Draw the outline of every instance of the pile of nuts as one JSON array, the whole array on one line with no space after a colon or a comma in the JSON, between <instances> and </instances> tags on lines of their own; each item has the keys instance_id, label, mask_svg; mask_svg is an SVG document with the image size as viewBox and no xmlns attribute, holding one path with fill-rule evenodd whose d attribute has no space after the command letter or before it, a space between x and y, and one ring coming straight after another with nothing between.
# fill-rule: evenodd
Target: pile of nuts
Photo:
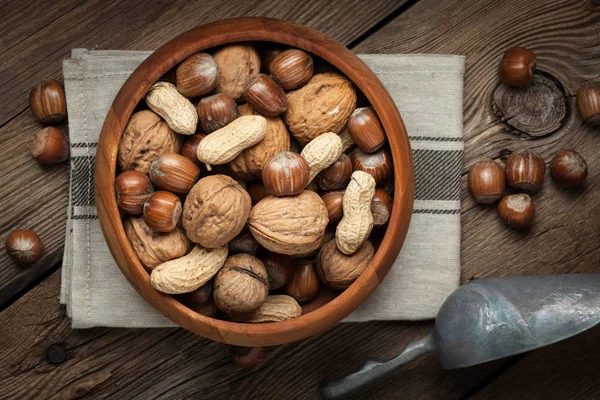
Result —
<instances>
[{"instance_id":1,"label":"pile of nuts","mask_svg":"<svg viewBox=\"0 0 600 400\"><path fill-rule=\"evenodd\" d=\"M189 57L177 66L174 72L152 86L144 98L147 108L133 114L124 130L118 151L117 201L124 220L125 232L140 262L150 272L150 282L156 290L172 295L193 310L204 315L247 323L275 322L296 317L303 313L302 303L316 302L321 292L330 299L331 289L341 291L351 285L368 266L375 253L375 244L368 240L374 227L386 227L392 208L393 167L382 125L372 107L357 107L357 95L352 82L337 72L314 73L313 57L302 50L235 44L221 47L211 54L204 52Z\"/></svg>"},{"instance_id":2,"label":"pile of nuts","mask_svg":"<svg viewBox=\"0 0 600 400\"><path fill-rule=\"evenodd\" d=\"M469 188L472 196L479 204L493 204L499 201L497 208L499 217L509 226L519 228L529 227L534 219L535 209L531 196L539 191L544 181L546 166L543 158L531 150L513 152L506 160L504 167L499 163L491 159L478 160L469 170L468 179ZM584 158L574 150L569 149L556 152L550 164L550 173L557 186L564 188L570 188L581 186L587 178L588 168ZM530 50L523 48L513 48L506 51L502 60L500 70L500 78L503 83L512 86L527 86L533 82L533 74L536 64L536 55ZM577 98L580 114L585 122L594 123L600 120L600 88L596 87L580 88ZM521 192L504 196L506 185Z\"/></svg>"}]
</instances>

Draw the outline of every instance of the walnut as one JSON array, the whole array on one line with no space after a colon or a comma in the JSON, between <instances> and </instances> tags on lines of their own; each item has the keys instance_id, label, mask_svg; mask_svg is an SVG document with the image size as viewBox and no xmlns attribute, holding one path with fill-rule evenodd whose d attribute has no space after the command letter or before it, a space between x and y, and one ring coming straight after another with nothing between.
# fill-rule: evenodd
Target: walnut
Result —
<instances>
[{"instance_id":1,"label":"walnut","mask_svg":"<svg viewBox=\"0 0 600 400\"><path fill-rule=\"evenodd\" d=\"M179 135L169 128L168 124L152 111L148 110L144 110L133 114L123 132L118 152L118 161L119 165L123 171L130 170L135 170L148 173L151 162L162 153L172 152L179 153L183 139Z\"/></svg>"},{"instance_id":2,"label":"walnut","mask_svg":"<svg viewBox=\"0 0 600 400\"><path fill-rule=\"evenodd\" d=\"M178 227L174 230L168 233L161 233L153 232L147 225L142 217L137 218L129 218L124 223L125 232L135 252L143 266L150 271L160 264L167 261L179 258L185 255L191 250L192 244L182 228Z\"/></svg>"},{"instance_id":3,"label":"walnut","mask_svg":"<svg viewBox=\"0 0 600 400\"><path fill-rule=\"evenodd\" d=\"M297 90L288 93L288 108L284 115L284 120L290 131L301 145L305 145L313 139L325 132L332 132L339 133L345 126L349 117L356 107L356 93L350 80L343 76L335 73L322 73L314 76L308 84Z\"/></svg>"},{"instance_id":4,"label":"walnut","mask_svg":"<svg viewBox=\"0 0 600 400\"><path fill-rule=\"evenodd\" d=\"M263 263L257 258L248 254L237 254L227 258L223 266L214 278L214 289L213 298L218 309L226 313L231 314L248 313L259 307L263 303L269 292L268 275Z\"/></svg>"},{"instance_id":5,"label":"walnut","mask_svg":"<svg viewBox=\"0 0 600 400\"><path fill-rule=\"evenodd\" d=\"M237 101L241 100L243 92L248 85L260 72L260 58L256 50L251 46L239 44L240 45L229 45L222 48L216 52L213 56L218 68L219 78L217 85L217 93L226 93Z\"/></svg>"},{"instance_id":6,"label":"walnut","mask_svg":"<svg viewBox=\"0 0 600 400\"><path fill-rule=\"evenodd\" d=\"M346 255L339 251L336 245L336 240L332 239L322 247L316 259L317 267L316 266L317 273L321 281L333 289L343 290L352 284L368 266L374 255L374 248L370 241L365 241L359 249L352 255Z\"/></svg>"},{"instance_id":7,"label":"walnut","mask_svg":"<svg viewBox=\"0 0 600 400\"><path fill-rule=\"evenodd\" d=\"M247 191L242 188L238 182L226 175L211 175L199 180L190 191L186 197L182 215L182 223L189 239L193 242L207 248L215 248L225 245L241 232L247 222L251 207L251 199Z\"/></svg>"},{"instance_id":8,"label":"walnut","mask_svg":"<svg viewBox=\"0 0 600 400\"><path fill-rule=\"evenodd\" d=\"M249 115L259 115L265 117L267 121L267 129L266 134L262 141L255 145L242 151L237 157L227 165L232 174L241 179L249 180L262 177L262 170L267 161L275 155L283 151L288 151L290 147L290 137L283 121L278 117L267 117L259 113L246 104L239 106L240 116Z\"/></svg>"},{"instance_id":9,"label":"walnut","mask_svg":"<svg viewBox=\"0 0 600 400\"><path fill-rule=\"evenodd\" d=\"M314 192L306 190L297 196L278 197L268 196L255 205L250 214L249 224L251 232L260 244L267 249L277 253L291 255L307 253L319 247L328 222L328 215L327 210L320 196Z\"/></svg>"}]
</instances>

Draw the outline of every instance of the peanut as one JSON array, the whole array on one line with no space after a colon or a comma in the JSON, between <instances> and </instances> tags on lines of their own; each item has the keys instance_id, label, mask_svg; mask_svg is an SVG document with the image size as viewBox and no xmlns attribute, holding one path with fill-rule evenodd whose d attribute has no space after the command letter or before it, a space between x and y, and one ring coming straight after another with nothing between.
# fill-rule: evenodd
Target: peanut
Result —
<instances>
[{"instance_id":1,"label":"peanut","mask_svg":"<svg viewBox=\"0 0 600 400\"><path fill-rule=\"evenodd\" d=\"M227 245L213 249L207 249L200 246L196 245L189 254L180 258L165 262L161 264L153 270L150 277L152 286L156 289L164 293L173 294L178 294L187 293L195 290L210 280L220 269L223 265L228 255L228 249Z\"/></svg>"},{"instance_id":2,"label":"peanut","mask_svg":"<svg viewBox=\"0 0 600 400\"><path fill-rule=\"evenodd\" d=\"M339 135L340 138L342 142L342 152L345 153L353 147L354 147L356 143L354 141L349 132L347 128L346 129L345 127Z\"/></svg>"},{"instance_id":3,"label":"peanut","mask_svg":"<svg viewBox=\"0 0 600 400\"><path fill-rule=\"evenodd\" d=\"M229 124L205 137L199 144L197 148L197 156L200 161L206 164L210 171L210 165L218 165L227 163L231 161L236 157L245 149L255 145L263 140L266 134L267 125L267 121L264 117L255 115L249 116L241 116Z\"/></svg>"},{"instance_id":4,"label":"peanut","mask_svg":"<svg viewBox=\"0 0 600 400\"><path fill-rule=\"evenodd\" d=\"M254 311L248 314L243 314L232 316L236 322L255 323L274 322L281 321L297 317L302 314L302 308L294 298L286 295L269 295L263 303Z\"/></svg>"},{"instance_id":5,"label":"peanut","mask_svg":"<svg viewBox=\"0 0 600 400\"><path fill-rule=\"evenodd\" d=\"M178 133L186 135L192 135L195 133L198 121L198 115L194 106L188 99L178 92L175 86L168 82L161 81L153 85L146 95L145 99L149 108L164 118L167 123L172 130Z\"/></svg>"},{"instance_id":6,"label":"peanut","mask_svg":"<svg viewBox=\"0 0 600 400\"><path fill-rule=\"evenodd\" d=\"M343 148L342 141L337 133L332 132L328 132L322 134L311 141L305 146L301 153L309 165L309 184L317 174L335 162L340 157Z\"/></svg>"},{"instance_id":7,"label":"peanut","mask_svg":"<svg viewBox=\"0 0 600 400\"><path fill-rule=\"evenodd\" d=\"M371 203L375 193L375 188L376 184L374 178L368 173L361 171L355 171L352 175L351 180L344 194L343 201L343 217L336 229L336 244L338 249L343 253L347 255L351 255L355 253L369 236L373 227L373 218L371 210Z\"/></svg>"}]
</instances>

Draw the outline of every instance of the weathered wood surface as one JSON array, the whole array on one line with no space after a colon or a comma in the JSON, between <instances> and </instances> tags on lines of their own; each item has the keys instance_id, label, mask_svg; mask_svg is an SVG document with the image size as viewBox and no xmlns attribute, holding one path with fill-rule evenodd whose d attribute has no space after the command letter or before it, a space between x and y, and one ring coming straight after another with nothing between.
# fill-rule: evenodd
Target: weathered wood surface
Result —
<instances>
[{"instance_id":1,"label":"weathered wood surface","mask_svg":"<svg viewBox=\"0 0 600 400\"><path fill-rule=\"evenodd\" d=\"M561 191L548 180L543 191L535 196L537 214L535 227L523 233L504 228L493 210L474 205L463 183L463 281L496 276L598 271L600 263L600 190L600 131L583 125L571 99L565 126L557 132L534 140L522 139L505 130L504 124L492 113L491 98L498 83L497 64L505 48L522 44L538 53L538 67L556 77L572 95L583 84L600 84L600 35L600 8L591 1L498 1L420 0L405 9L395 18L354 47L356 52L417 53L451 53L467 55L467 74L465 80L465 125L466 153L464 173L478 157L498 157L504 149L532 148L549 158L558 148L575 147L587 159L591 170L585 190ZM343 324L320 336L271 350L267 364L252 371L239 371L230 366L226 347L175 329L149 330L97 329L73 332L58 302L59 278L57 272L0 314L0 374L1 398L73 397L88 392L90 398L179 398L190 396L209 398L316 398L318 380L332 372L348 371L367 358L384 358L396 354L405 344L425 334L431 323L383 323ZM64 20L84 6L77 6L58 19L63 33L76 32L61 44L42 56L19 56L34 77L23 76L19 97L22 105L13 109L6 101L0 102L0 119L10 122L0 128L0 144L6 153L0 184L3 214L0 239L15 225L42 226L43 239L53 248L40 267L22 270L0 257L0 281L7 299L60 259L64 223L59 214L53 223L45 221L52 213L63 212L66 202L66 167L42 170L25 155L29 135L37 126L26 107L27 88L44 76L59 76L60 60L74 47L151 49L192 26L209 20L242 14L278 16L309 24L348 44L394 8L388 4L373 13L380 3L372 2L370 8L349 4L323 5L298 3L299 11L291 11L292 6L230 4L215 8L210 18L188 3L164 4L164 12L153 1L140 8L133 3L105 3L94 25L77 14L66 25ZM506 360L457 371L443 371L429 355L368 392L360 398L407 399L440 398L598 398L598 328L564 343ZM22 49L37 45L49 31L37 37L35 28L18 27L35 38ZM49 359L60 362L66 349L66 360L54 366L46 360L46 351L53 344ZM48 16L37 16L39 25L53 26ZM48 216L39 218L40 197L50 201L40 209ZM44 196L29 183L35 181L44 188ZM0 23L1 34L12 32Z\"/></svg>"},{"instance_id":2,"label":"weathered wood surface","mask_svg":"<svg viewBox=\"0 0 600 400\"><path fill-rule=\"evenodd\" d=\"M195 2L185 1L115 1L25 2L10 0L0 6L0 55L3 61L0 65L0 143L4 156L0 162L0 192L2 215L0 219L0 239L3 243L9 232L18 227L36 230L42 239L46 250L44 258L34 265L22 269L10 261L4 252L0 255L0 309L15 296L53 268L61 259L64 240L68 180L68 164L41 167L29 156L27 148L33 135L40 127L33 117L28 106L28 91L39 81L46 78L55 78L61 80L62 60L69 57L72 48L128 49L143 50L155 49L174 37L200 24L231 17L259 15L291 20L308 25L330 35L345 44L351 43L401 6L403 1L386 0L376 2L365 10L358 1L341 0L324 3L317 1L212 1Z\"/></svg>"}]
</instances>

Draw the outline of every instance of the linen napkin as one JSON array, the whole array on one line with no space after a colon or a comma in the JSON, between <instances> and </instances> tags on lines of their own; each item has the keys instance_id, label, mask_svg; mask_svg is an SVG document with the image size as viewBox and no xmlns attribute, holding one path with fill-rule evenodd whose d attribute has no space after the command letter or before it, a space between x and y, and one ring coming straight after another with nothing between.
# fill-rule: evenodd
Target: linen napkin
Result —
<instances>
[{"instance_id":1,"label":"linen napkin","mask_svg":"<svg viewBox=\"0 0 600 400\"><path fill-rule=\"evenodd\" d=\"M415 165L416 185L414 212L407 237L400 254L385 280L364 304L344 321L351 322L374 320L418 320L434 318L445 298L458 287L460 275L460 179L463 150L463 80L465 60L463 56L443 55L379 55L358 55L378 76L389 91L401 113L411 140ZM66 306L73 328L88 328L97 326L120 327L170 327L174 324L154 310L129 284L116 265L108 249L99 226L93 189L93 171L97 142L105 116L115 96L126 79L151 52L73 49L71 58L63 61L63 71L68 108L71 161L68 215L62 273L60 301Z\"/></svg>"}]
</instances>

